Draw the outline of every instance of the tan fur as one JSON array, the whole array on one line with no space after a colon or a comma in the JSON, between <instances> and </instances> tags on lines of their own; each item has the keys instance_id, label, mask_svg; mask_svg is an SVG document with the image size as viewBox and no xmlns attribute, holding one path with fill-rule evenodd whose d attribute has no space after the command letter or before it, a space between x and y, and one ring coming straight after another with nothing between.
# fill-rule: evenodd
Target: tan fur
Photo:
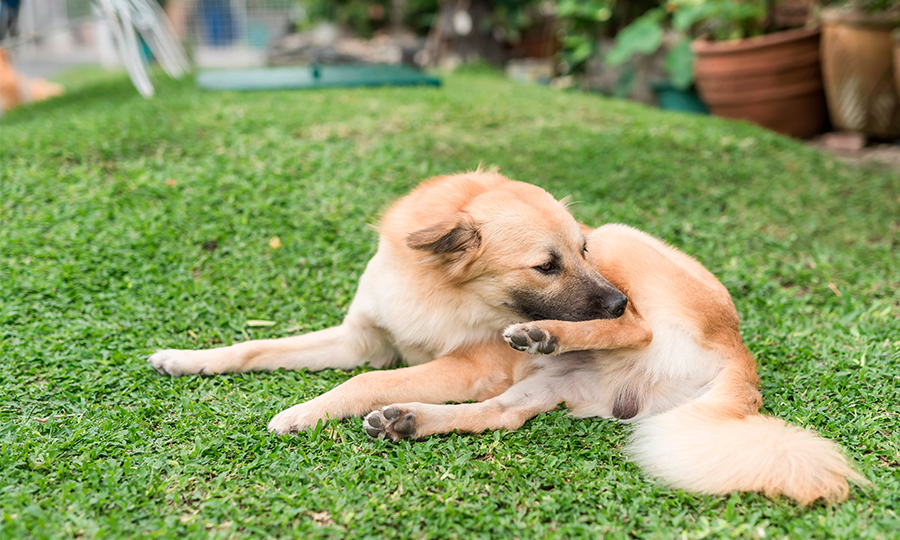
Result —
<instances>
[{"instance_id":1,"label":"tan fur","mask_svg":"<svg viewBox=\"0 0 900 540\"><path fill-rule=\"evenodd\" d=\"M537 187L508 180L496 173L477 172L428 180L384 214L379 248L360 280L359 290L342 325L299 337L257 341L206 351L161 350L148 359L159 372L171 375L251 370L349 368L367 363L382 368L402 357L412 367L365 373L312 400L283 411L272 419L268 429L280 434L306 429L320 420L366 414L364 427L371 436L397 440L453 431L480 432L486 429L517 429L530 418L564 402L576 417L603 416L634 423L635 432L627 453L648 472L679 488L720 495L734 490L782 494L805 504L817 499L843 500L848 494L847 478L862 482L834 445L805 430L756 414L761 404L755 361L740 339L738 316L727 290L698 262L646 234L622 225L607 225L593 231L576 223L561 204ZM565 318L522 322L524 312L564 314ZM629 299L624 313L612 313L621 290ZM580 290L592 300L585 305ZM441 404L474 400L478 403Z\"/></svg>"}]
</instances>

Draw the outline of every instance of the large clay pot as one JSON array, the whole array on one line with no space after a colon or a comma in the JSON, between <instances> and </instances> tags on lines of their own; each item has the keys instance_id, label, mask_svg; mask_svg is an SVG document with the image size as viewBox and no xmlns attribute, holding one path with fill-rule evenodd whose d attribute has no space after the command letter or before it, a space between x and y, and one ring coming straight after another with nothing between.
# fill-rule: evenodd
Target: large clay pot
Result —
<instances>
[{"instance_id":1,"label":"large clay pot","mask_svg":"<svg viewBox=\"0 0 900 540\"><path fill-rule=\"evenodd\" d=\"M900 136L900 100L894 79L892 30L899 25L897 15L879 14L872 15L836 10L825 10L822 15L823 29L822 49L823 71L826 92L832 123L839 129L860 132L875 136L886 137Z\"/></svg>"},{"instance_id":2,"label":"large clay pot","mask_svg":"<svg viewBox=\"0 0 900 540\"><path fill-rule=\"evenodd\" d=\"M893 62L895 85L895 89L897 89L900 95L900 29L895 29L893 32Z\"/></svg>"},{"instance_id":3,"label":"large clay pot","mask_svg":"<svg viewBox=\"0 0 900 540\"><path fill-rule=\"evenodd\" d=\"M695 67L696 83L701 97L714 115L731 118L746 119L775 131L801 138L810 137L823 131L828 121L819 58L819 30L796 29L748 39L719 42L697 40L691 45L696 56Z\"/></svg>"}]
</instances>

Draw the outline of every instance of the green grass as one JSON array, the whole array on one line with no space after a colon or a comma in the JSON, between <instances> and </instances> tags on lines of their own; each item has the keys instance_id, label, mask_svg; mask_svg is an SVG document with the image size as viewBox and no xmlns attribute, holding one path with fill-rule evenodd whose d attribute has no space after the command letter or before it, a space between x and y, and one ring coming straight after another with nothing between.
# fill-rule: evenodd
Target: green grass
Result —
<instances>
[{"instance_id":1,"label":"green grass","mask_svg":"<svg viewBox=\"0 0 900 540\"><path fill-rule=\"evenodd\" d=\"M487 74L447 76L443 89L386 89L206 94L187 82L158 81L158 99L143 101L122 76L94 75L74 82L66 98L11 112L0 122L0 322L0 538L256 537L519 538L899 538L900 521L900 176L883 171L850 168L793 141L742 123L667 113L600 97L520 86ZM197 348L316 330L339 323L377 239L370 225L386 205L429 176L474 168L480 162L579 202L572 210L584 223L626 222L660 237L699 259L729 287L742 318L744 339L759 361L766 413L809 427L842 445L874 487L854 490L846 504L805 508L751 493L709 498L659 486L622 457L628 428L602 419L572 420L562 409L540 416L517 431L439 436L396 444L368 440L356 418L294 437L269 437L264 427L272 415L362 372L279 372L173 379L161 377L143 361L156 347ZM251 318L277 321L274 327L248 328ZM268 246L276 235L283 247Z\"/></svg>"}]
</instances>

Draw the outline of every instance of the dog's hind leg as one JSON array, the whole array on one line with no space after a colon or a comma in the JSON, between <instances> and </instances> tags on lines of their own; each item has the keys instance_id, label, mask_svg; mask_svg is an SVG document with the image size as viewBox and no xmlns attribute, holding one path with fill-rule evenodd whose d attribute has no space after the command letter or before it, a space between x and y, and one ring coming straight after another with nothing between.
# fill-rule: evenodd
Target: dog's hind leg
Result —
<instances>
[{"instance_id":1,"label":"dog's hind leg","mask_svg":"<svg viewBox=\"0 0 900 540\"><path fill-rule=\"evenodd\" d=\"M160 374L174 376L272 370L280 368L320 370L328 368L349 369L369 363L372 367L384 367L396 360L398 355L384 331L373 324L367 316L359 313L350 313L341 325L311 333L287 338L249 341L222 348L202 350L159 350L147 360Z\"/></svg>"},{"instance_id":2,"label":"dog's hind leg","mask_svg":"<svg viewBox=\"0 0 900 540\"><path fill-rule=\"evenodd\" d=\"M418 403L394 404L372 412L365 417L364 429L373 438L383 438L395 441L408 438L421 438L429 435L454 431L480 433L485 430L516 430L529 419L541 413L552 410L563 400L559 391L554 386L553 379L539 375L519 382L500 395L480 403L445 405Z\"/></svg>"},{"instance_id":3,"label":"dog's hind leg","mask_svg":"<svg viewBox=\"0 0 900 540\"><path fill-rule=\"evenodd\" d=\"M320 420L360 416L373 410L393 403L408 402L444 403L450 401L479 401L494 397L509 388L516 378L516 368L523 356L505 345L501 340L415 366L393 370L367 372L352 378L334 389L311 400L282 411L271 420L268 429L278 435L298 432L314 425Z\"/></svg>"}]
</instances>

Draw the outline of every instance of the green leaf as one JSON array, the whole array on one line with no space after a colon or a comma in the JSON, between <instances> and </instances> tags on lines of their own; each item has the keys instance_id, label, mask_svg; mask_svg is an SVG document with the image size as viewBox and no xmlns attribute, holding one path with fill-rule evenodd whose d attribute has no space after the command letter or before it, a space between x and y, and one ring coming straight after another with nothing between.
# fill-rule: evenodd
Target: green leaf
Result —
<instances>
[{"instance_id":1,"label":"green leaf","mask_svg":"<svg viewBox=\"0 0 900 540\"><path fill-rule=\"evenodd\" d=\"M561 0L557 6L557 12L556 14L558 18L562 19L570 17L578 13L578 4L573 0Z\"/></svg>"},{"instance_id":2,"label":"green leaf","mask_svg":"<svg viewBox=\"0 0 900 540\"><path fill-rule=\"evenodd\" d=\"M276 323L275 321L261 320L248 320L245 324L249 327L270 327L275 325Z\"/></svg>"},{"instance_id":3,"label":"green leaf","mask_svg":"<svg viewBox=\"0 0 900 540\"><path fill-rule=\"evenodd\" d=\"M574 63L579 63L585 61L591 54L593 50L593 45L588 41L584 41L577 46L571 53L571 58Z\"/></svg>"},{"instance_id":4,"label":"green leaf","mask_svg":"<svg viewBox=\"0 0 900 540\"><path fill-rule=\"evenodd\" d=\"M566 36L563 40L563 46L567 49L574 49L582 45L588 41L585 35L579 34L571 34Z\"/></svg>"},{"instance_id":5,"label":"green leaf","mask_svg":"<svg viewBox=\"0 0 900 540\"><path fill-rule=\"evenodd\" d=\"M672 27L676 30L686 32L698 21L706 16L709 8L707 4L703 3L698 5L682 7L676 10L672 17Z\"/></svg>"},{"instance_id":6,"label":"green leaf","mask_svg":"<svg viewBox=\"0 0 900 540\"><path fill-rule=\"evenodd\" d=\"M627 27L620 31L616 37L614 47L606 54L606 63L613 67L621 65L628 61L634 54L650 54L656 51L662 43L663 29L658 22L648 17L642 17Z\"/></svg>"},{"instance_id":7,"label":"green leaf","mask_svg":"<svg viewBox=\"0 0 900 540\"><path fill-rule=\"evenodd\" d=\"M686 90L692 85L694 78L693 70L694 58L694 54L691 48L691 41L685 38L678 42L668 53L665 60L665 67L669 73L671 85L680 90Z\"/></svg>"}]
</instances>

